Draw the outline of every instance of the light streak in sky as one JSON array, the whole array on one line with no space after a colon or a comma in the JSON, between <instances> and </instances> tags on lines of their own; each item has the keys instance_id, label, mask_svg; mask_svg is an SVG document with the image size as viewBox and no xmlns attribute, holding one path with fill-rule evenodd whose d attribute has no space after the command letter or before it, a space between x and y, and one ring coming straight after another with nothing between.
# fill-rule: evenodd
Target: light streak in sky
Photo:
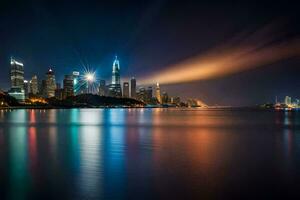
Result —
<instances>
[{"instance_id":1,"label":"light streak in sky","mask_svg":"<svg viewBox=\"0 0 300 200\"><path fill-rule=\"evenodd\" d=\"M286 40L275 38L276 34L266 36L266 28L264 28L239 41L232 41L219 47L214 48L207 52L167 67L167 68L142 78L142 84L152 84L156 82L163 84L172 84L217 78L232 74L241 72L270 64L294 57L300 57L300 38L286 39Z\"/></svg>"}]
</instances>

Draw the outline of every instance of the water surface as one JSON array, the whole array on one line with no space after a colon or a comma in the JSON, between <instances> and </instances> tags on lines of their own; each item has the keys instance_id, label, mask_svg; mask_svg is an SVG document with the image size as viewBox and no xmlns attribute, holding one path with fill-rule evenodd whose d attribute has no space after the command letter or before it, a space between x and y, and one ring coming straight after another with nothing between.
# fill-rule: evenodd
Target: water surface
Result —
<instances>
[{"instance_id":1,"label":"water surface","mask_svg":"<svg viewBox=\"0 0 300 200\"><path fill-rule=\"evenodd\" d=\"M285 112L242 110L156 109L72 109L68 110L0 110L0 189L1 199L201 199L247 198L251 199L286 198L298 196L300 185L300 134L299 130L300 120L300 112Z\"/></svg>"}]
</instances>

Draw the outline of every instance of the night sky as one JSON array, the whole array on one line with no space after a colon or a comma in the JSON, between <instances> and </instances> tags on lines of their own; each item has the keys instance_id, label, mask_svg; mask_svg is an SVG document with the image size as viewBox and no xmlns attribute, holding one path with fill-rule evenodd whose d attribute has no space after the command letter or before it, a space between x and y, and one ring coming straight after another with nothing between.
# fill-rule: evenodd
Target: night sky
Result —
<instances>
[{"instance_id":1,"label":"night sky","mask_svg":"<svg viewBox=\"0 0 300 200\"><path fill-rule=\"evenodd\" d=\"M110 82L112 63L116 53L121 61L121 78L136 77L137 81L184 60L206 52L210 49L216 47L241 34L253 32L271 24L272 28L271 34L278 36L276 40L298 39L300 31L300 20L299 3L295 1L202 1L189 0L181 1L170 0L116 1L63 1L50 1L34 0L24 1L2 0L0 4L0 88L9 89L9 58L13 56L23 62L25 66L25 78L30 79L35 73L39 79L45 78L45 73L50 66L55 71L57 80L62 80L64 74L69 74L74 70L83 71L84 66L96 70L98 79L105 79ZM199 81L161 86L163 91L167 91L172 96L178 95L184 98L191 97L196 97L211 105L251 105L274 101L276 94L281 101L285 95L300 98L300 57L294 56L277 62L241 72Z\"/></svg>"}]
</instances>

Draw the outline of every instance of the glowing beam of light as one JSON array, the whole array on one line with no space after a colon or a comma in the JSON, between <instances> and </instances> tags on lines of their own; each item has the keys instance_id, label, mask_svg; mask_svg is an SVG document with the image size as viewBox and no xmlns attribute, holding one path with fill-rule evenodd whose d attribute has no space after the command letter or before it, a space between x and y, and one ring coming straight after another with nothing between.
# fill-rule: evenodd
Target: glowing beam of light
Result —
<instances>
[{"instance_id":1,"label":"glowing beam of light","mask_svg":"<svg viewBox=\"0 0 300 200\"><path fill-rule=\"evenodd\" d=\"M253 35L245 39L241 42L237 43L231 43L221 47L213 49L207 53L197 56L174 65L170 66L165 69L154 74L143 78L142 84L152 84L156 82L164 84L171 84L201 80L204 80L216 78L252 69L270 64L293 57L300 57L300 39L298 38L287 40L284 42L273 41L268 38L260 38L259 42Z\"/></svg>"}]
</instances>

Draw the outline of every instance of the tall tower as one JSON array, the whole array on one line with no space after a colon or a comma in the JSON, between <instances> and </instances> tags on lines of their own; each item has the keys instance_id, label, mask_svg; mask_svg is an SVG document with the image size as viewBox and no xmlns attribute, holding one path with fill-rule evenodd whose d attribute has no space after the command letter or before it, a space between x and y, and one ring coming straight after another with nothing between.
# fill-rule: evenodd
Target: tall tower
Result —
<instances>
[{"instance_id":1,"label":"tall tower","mask_svg":"<svg viewBox=\"0 0 300 200\"><path fill-rule=\"evenodd\" d=\"M116 55L114 62L113 61L112 76L112 82L111 84L115 85L120 84L120 68L119 61Z\"/></svg>"},{"instance_id":2,"label":"tall tower","mask_svg":"<svg viewBox=\"0 0 300 200\"><path fill-rule=\"evenodd\" d=\"M114 62L113 61L112 72L112 81L109 88L109 92L110 96L117 97L122 97L122 93L120 81L120 64L118 59L116 55Z\"/></svg>"},{"instance_id":3,"label":"tall tower","mask_svg":"<svg viewBox=\"0 0 300 200\"><path fill-rule=\"evenodd\" d=\"M104 80L100 80L99 90L99 94L98 92L99 96L106 96L107 92L106 81Z\"/></svg>"},{"instance_id":4,"label":"tall tower","mask_svg":"<svg viewBox=\"0 0 300 200\"><path fill-rule=\"evenodd\" d=\"M38 80L36 75L34 75L31 80L30 83L30 88L31 92L33 95L37 95L38 93Z\"/></svg>"},{"instance_id":5,"label":"tall tower","mask_svg":"<svg viewBox=\"0 0 300 200\"><path fill-rule=\"evenodd\" d=\"M133 79L132 77L130 82L131 92L131 98L136 99L137 98L136 91L136 80L133 76Z\"/></svg>"},{"instance_id":6,"label":"tall tower","mask_svg":"<svg viewBox=\"0 0 300 200\"><path fill-rule=\"evenodd\" d=\"M24 67L23 63L19 62L12 58L11 59L10 63L11 67L10 73L11 83L11 88L15 88L24 89Z\"/></svg>"},{"instance_id":7,"label":"tall tower","mask_svg":"<svg viewBox=\"0 0 300 200\"><path fill-rule=\"evenodd\" d=\"M155 94L157 95L155 95L159 103L163 103L162 102L161 96L159 83L157 83L156 89L156 93Z\"/></svg>"},{"instance_id":8,"label":"tall tower","mask_svg":"<svg viewBox=\"0 0 300 200\"><path fill-rule=\"evenodd\" d=\"M46 74L46 96L47 98L54 97L55 95L56 84L54 72L53 73L52 69L51 70L50 68Z\"/></svg>"},{"instance_id":9,"label":"tall tower","mask_svg":"<svg viewBox=\"0 0 300 200\"><path fill-rule=\"evenodd\" d=\"M129 82L124 82L123 85L123 97L128 98L129 98Z\"/></svg>"},{"instance_id":10,"label":"tall tower","mask_svg":"<svg viewBox=\"0 0 300 200\"><path fill-rule=\"evenodd\" d=\"M73 75L65 75L63 82L64 98L66 98L70 96L74 96L74 79Z\"/></svg>"}]
</instances>

